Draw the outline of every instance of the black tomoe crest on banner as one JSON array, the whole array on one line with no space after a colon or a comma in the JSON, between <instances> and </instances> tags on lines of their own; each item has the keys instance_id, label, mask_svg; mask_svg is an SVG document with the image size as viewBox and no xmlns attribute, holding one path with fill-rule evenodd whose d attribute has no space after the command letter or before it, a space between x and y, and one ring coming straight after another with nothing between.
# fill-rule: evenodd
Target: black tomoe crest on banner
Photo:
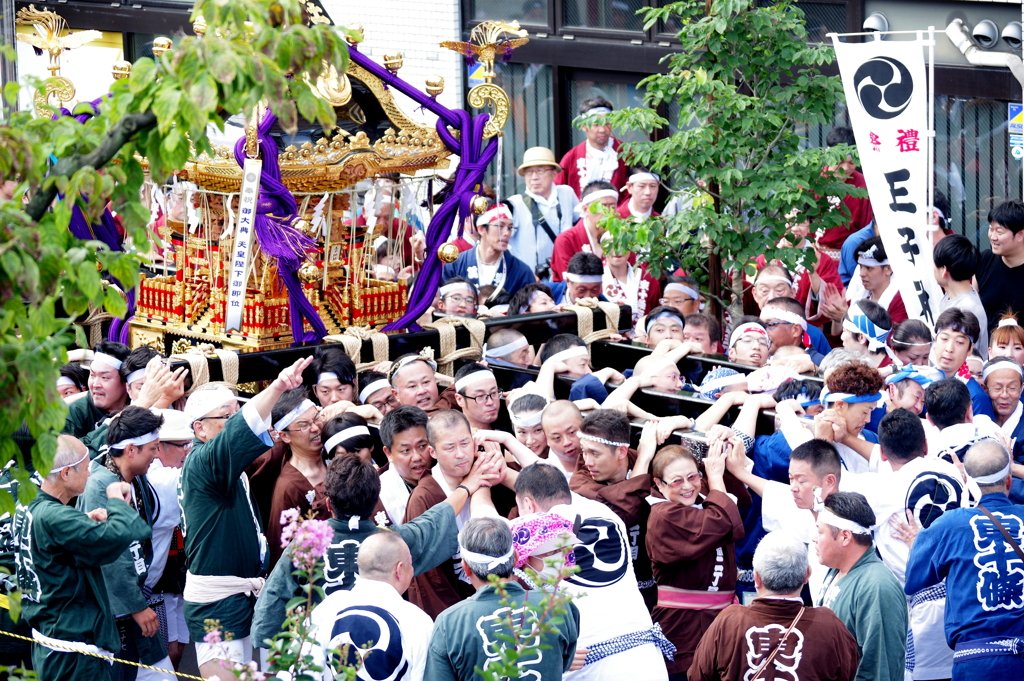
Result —
<instances>
[{"instance_id":1,"label":"black tomoe crest on banner","mask_svg":"<svg viewBox=\"0 0 1024 681\"><path fill-rule=\"evenodd\" d=\"M858 98L866 113L874 118L884 120L896 117L906 109L913 97L914 83L909 71L900 61L885 57L878 57L867 61L858 68L854 76L854 85Z\"/></svg>"}]
</instances>

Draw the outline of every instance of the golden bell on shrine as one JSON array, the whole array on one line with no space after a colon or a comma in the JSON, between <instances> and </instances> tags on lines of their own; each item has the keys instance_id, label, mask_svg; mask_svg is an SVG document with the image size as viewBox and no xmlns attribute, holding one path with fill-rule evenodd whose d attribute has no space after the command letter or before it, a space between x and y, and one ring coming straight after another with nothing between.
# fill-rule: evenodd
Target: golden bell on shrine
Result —
<instances>
[{"instance_id":1,"label":"golden bell on shrine","mask_svg":"<svg viewBox=\"0 0 1024 681\"><path fill-rule=\"evenodd\" d=\"M195 20L192 25L193 31L197 36L201 36L205 35L208 27L204 17L201 15L195 18Z\"/></svg>"},{"instance_id":2,"label":"golden bell on shrine","mask_svg":"<svg viewBox=\"0 0 1024 681\"><path fill-rule=\"evenodd\" d=\"M297 274L300 281L304 283L314 283L320 280L322 274L320 268L314 264L307 262L301 266Z\"/></svg>"},{"instance_id":3,"label":"golden bell on shrine","mask_svg":"<svg viewBox=\"0 0 1024 681\"><path fill-rule=\"evenodd\" d=\"M459 248L454 243L448 242L439 247L437 254L439 259L446 264L454 263L458 259L460 252Z\"/></svg>"},{"instance_id":4,"label":"golden bell on shrine","mask_svg":"<svg viewBox=\"0 0 1024 681\"><path fill-rule=\"evenodd\" d=\"M485 197L481 195L478 195L472 199L470 206L473 213L478 216L483 215L488 210L489 200Z\"/></svg>"},{"instance_id":5,"label":"golden bell on shrine","mask_svg":"<svg viewBox=\"0 0 1024 681\"><path fill-rule=\"evenodd\" d=\"M426 84L425 91L432 97L436 97L442 93L444 89L444 78L436 73L426 79L425 86Z\"/></svg>"},{"instance_id":6,"label":"golden bell on shrine","mask_svg":"<svg viewBox=\"0 0 1024 681\"><path fill-rule=\"evenodd\" d=\"M112 75L115 80L119 80L130 77L132 66L131 62L124 60L120 60L115 62L112 68Z\"/></svg>"},{"instance_id":7,"label":"golden bell on shrine","mask_svg":"<svg viewBox=\"0 0 1024 681\"><path fill-rule=\"evenodd\" d=\"M171 39L166 37L159 37L154 39L152 49L155 58L159 59L163 54L171 50L173 46L173 43Z\"/></svg>"},{"instance_id":8,"label":"golden bell on shrine","mask_svg":"<svg viewBox=\"0 0 1024 681\"><path fill-rule=\"evenodd\" d=\"M392 73L396 73L403 67L403 54L400 52L395 54L389 55L388 54L384 55L384 64L388 71Z\"/></svg>"},{"instance_id":9,"label":"golden bell on shrine","mask_svg":"<svg viewBox=\"0 0 1024 681\"><path fill-rule=\"evenodd\" d=\"M293 227L307 236L316 239L318 230L307 220L300 218L295 218L292 223L292 227Z\"/></svg>"}]
</instances>

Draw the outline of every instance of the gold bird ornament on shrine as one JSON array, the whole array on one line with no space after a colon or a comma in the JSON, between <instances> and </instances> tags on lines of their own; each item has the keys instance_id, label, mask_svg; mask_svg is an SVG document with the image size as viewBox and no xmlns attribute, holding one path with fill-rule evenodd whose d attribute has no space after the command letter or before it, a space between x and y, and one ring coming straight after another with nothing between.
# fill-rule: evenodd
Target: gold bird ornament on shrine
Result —
<instances>
[{"instance_id":1,"label":"gold bird ornament on shrine","mask_svg":"<svg viewBox=\"0 0 1024 681\"><path fill-rule=\"evenodd\" d=\"M528 42L526 30L520 29L518 21L514 21L510 23L487 20L474 27L470 36L470 42L452 41L441 42L440 46L457 52L467 57L472 57L478 59L485 69L481 75L488 84L495 77L494 66L495 60L509 55L512 51ZM504 33L508 33L518 37L511 39L504 39L500 36Z\"/></svg>"}]
</instances>

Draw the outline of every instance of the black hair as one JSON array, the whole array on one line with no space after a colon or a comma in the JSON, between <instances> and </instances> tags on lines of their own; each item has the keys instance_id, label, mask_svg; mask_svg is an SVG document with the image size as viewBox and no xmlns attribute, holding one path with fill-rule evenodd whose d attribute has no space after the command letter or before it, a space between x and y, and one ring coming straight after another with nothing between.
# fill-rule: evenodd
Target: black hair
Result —
<instances>
[{"instance_id":1,"label":"black hair","mask_svg":"<svg viewBox=\"0 0 1024 681\"><path fill-rule=\"evenodd\" d=\"M887 255L881 237L877 236L873 236L865 240L856 247L854 255L857 259L862 254L874 248L874 259L880 262L887 260Z\"/></svg>"},{"instance_id":2,"label":"black hair","mask_svg":"<svg viewBox=\"0 0 1024 681\"><path fill-rule=\"evenodd\" d=\"M890 333L889 340L890 345L896 349L924 342L931 343L933 340L931 331L923 321L916 319L907 319L900 322L893 327Z\"/></svg>"},{"instance_id":3,"label":"black hair","mask_svg":"<svg viewBox=\"0 0 1024 681\"><path fill-rule=\"evenodd\" d=\"M318 346L314 351L314 359L307 371L307 375L311 377L307 384L315 385L321 373L334 373L341 384L355 386L356 378L356 367L350 356L341 347L328 347Z\"/></svg>"},{"instance_id":4,"label":"black hair","mask_svg":"<svg viewBox=\"0 0 1024 681\"><path fill-rule=\"evenodd\" d=\"M81 391L87 390L88 373L79 363L74 362L61 365L59 370L61 376L72 380Z\"/></svg>"},{"instance_id":5,"label":"black hair","mask_svg":"<svg viewBox=\"0 0 1024 681\"><path fill-rule=\"evenodd\" d=\"M825 506L835 515L840 518L851 521L869 529L875 525L876 517L869 503L864 495L856 492L835 492L827 497L824 502ZM852 533L853 541L861 546L870 546L872 542L872 535ZM833 529L832 534L834 538L838 533L838 529Z\"/></svg>"},{"instance_id":6,"label":"black hair","mask_svg":"<svg viewBox=\"0 0 1024 681\"><path fill-rule=\"evenodd\" d=\"M417 427L427 428L429 418L425 411L415 406L403 405L388 412L382 419L379 430L379 436L384 447L392 448L395 435Z\"/></svg>"},{"instance_id":7,"label":"black hair","mask_svg":"<svg viewBox=\"0 0 1024 681\"><path fill-rule=\"evenodd\" d=\"M804 306L796 299L789 297L777 297L766 301L765 305L779 308L797 315L804 319L806 312Z\"/></svg>"},{"instance_id":8,"label":"black hair","mask_svg":"<svg viewBox=\"0 0 1024 681\"><path fill-rule=\"evenodd\" d=\"M159 429L164 423L164 417L142 407L129 405L111 420L108 427L106 443L109 446L127 439L139 437ZM109 454L116 458L123 454L124 449L109 449Z\"/></svg>"},{"instance_id":9,"label":"black hair","mask_svg":"<svg viewBox=\"0 0 1024 681\"><path fill-rule=\"evenodd\" d=\"M548 403L546 399L539 395L531 393L527 393L515 399L509 406L510 412L516 415L541 411L545 409Z\"/></svg>"},{"instance_id":10,"label":"black hair","mask_svg":"<svg viewBox=\"0 0 1024 681\"><path fill-rule=\"evenodd\" d=\"M785 380L777 389L773 396L776 402L780 402L787 399L795 399L805 394L810 401L819 398L822 387L822 382L809 379Z\"/></svg>"},{"instance_id":11,"label":"black hair","mask_svg":"<svg viewBox=\"0 0 1024 681\"><path fill-rule=\"evenodd\" d=\"M823 478L829 474L834 475L838 481L841 475L842 464L838 451L832 443L821 439L812 439L800 445L791 451L790 461L804 461L808 463L816 476Z\"/></svg>"},{"instance_id":12,"label":"black hair","mask_svg":"<svg viewBox=\"0 0 1024 681\"><path fill-rule=\"evenodd\" d=\"M921 419L905 408L900 408L887 413L881 420L877 433L880 447L883 453L890 459L900 464L904 464L915 458L924 456L926 451L926 438Z\"/></svg>"},{"instance_id":13,"label":"black hair","mask_svg":"<svg viewBox=\"0 0 1024 681\"><path fill-rule=\"evenodd\" d=\"M321 442L325 443L334 435L348 428L367 425L367 421L362 417L352 412L347 412L333 418L322 426L321 437ZM374 445L374 438L369 433L355 436L340 442L334 447L342 447L346 452L353 453L360 449L366 448L373 449ZM329 458L334 456L334 451L327 451L325 455Z\"/></svg>"},{"instance_id":14,"label":"black hair","mask_svg":"<svg viewBox=\"0 0 1024 681\"><path fill-rule=\"evenodd\" d=\"M127 383L128 376L137 370L145 369L149 362L155 357L161 357L160 353L154 348L148 345L143 345L131 351L123 361L119 371L122 382Z\"/></svg>"},{"instance_id":15,"label":"black hair","mask_svg":"<svg viewBox=\"0 0 1024 681\"><path fill-rule=\"evenodd\" d=\"M437 411L429 417L426 430L429 444L435 448L439 431L449 429L459 425L464 426L467 431L472 435L472 428L466 416L460 411L451 409Z\"/></svg>"},{"instance_id":16,"label":"black hair","mask_svg":"<svg viewBox=\"0 0 1024 681\"><path fill-rule=\"evenodd\" d=\"M490 372L489 366L476 362L469 362L458 369L453 376L455 383L462 378L478 371L483 371ZM465 390L460 390L458 394L465 396Z\"/></svg>"},{"instance_id":17,"label":"black hair","mask_svg":"<svg viewBox=\"0 0 1024 681\"><path fill-rule=\"evenodd\" d=\"M713 343L722 341L722 334L721 325L717 318L703 313L692 313L685 316L687 326L706 329L711 342Z\"/></svg>"},{"instance_id":18,"label":"black hair","mask_svg":"<svg viewBox=\"0 0 1024 681\"><path fill-rule=\"evenodd\" d=\"M308 390L304 385L299 387L286 391L281 395L271 411L271 421L276 424L279 420L301 404L303 400L308 399Z\"/></svg>"},{"instance_id":19,"label":"black hair","mask_svg":"<svg viewBox=\"0 0 1024 681\"><path fill-rule=\"evenodd\" d=\"M981 332L979 321L973 312L955 307L951 307L942 312L936 320L934 325L936 337L943 330L948 329L967 335L972 344L976 344Z\"/></svg>"},{"instance_id":20,"label":"black hair","mask_svg":"<svg viewBox=\"0 0 1024 681\"><path fill-rule=\"evenodd\" d=\"M1000 204L990 211L987 219L989 223L995 222L1001 225L1015 234L1019 233L1024 227L1024 202L1017 199L1013 199Z\"/></svg>"},{"instance_id":21,"label":"black hair","mask_svg":"<svg viewBox=\"0 0 1024 681\"><path fill-rule=\"evenodd\" d=\"M934 265L938 268L945 267L954 281L969 281L975 276L980 262L980 254L977 248L970 239L957 233L944 238L934 247L933 254Z\"/></svg>"},{"instance_id":22,"label":"black hair","mask_svg":"<svg viewBox=\"0 0 1024 681\"><path fill-rule=\"evenodd\" d=\"M580 430L582 434L589 435L616 442L629 443L631 432L629 419L626 415L618 411L609 409L598 409L589 413L583 420Z\"/></svg>"},{"instance_id":23,"label":"black hair","mask_svg":"<svg viewBox=\"0 0 1024 681\"><path fill-rule=\"evenodd\" d=\"M508 303L509 307L508 312L508 316L523 314L527 314L532 294L537 291L543 292L554 300L554 296L551 290L547 285L540 283L533 283L525 286L516 291L511 297Z\"/></svg>"},{"instance_id":24,"label":"black hair","mask_svg":"<svg viewBox=\"0 0 1024 681\"><path fill-rule=\"evenodd\" d=\"M940 380L933 383L926 388L925 395L925 406L928 417L935 426L941 430L954 425L965 423L967 419L967 414L972 405L972 399L968 388L960 379L955 377Z\"/></svg>"},{"instance_id":25,"label":"black hair","mask_svg":"<svg viewBox=\"0 0 1024 681\"><path fill-rule=\"evenodd\" d=\"M113 341L105 340L95 345L93 349L95 353L102 353L113 357L119 360L123 363L131 352L127 345ZM121 383L124 383L124 375L118 370Z\"/></svg>"},{"instance_id":26,"label":"black hair","mask_svg":"<svg viewBox=\"0 0 1024 681\"><path fill-rule=\"evenodd\" d=\"M939 227L943 229L947 228L951 218L951 210L950 203L946 194L937 188L934 188L933 207L937 209L942 213L939 219Z\"/></svg>"},{"instance_id":27,"label":"black hair","mask_svg":"<svg viewBox=\"0 0 1024 681\"><path fill-rule=\"evenodd\" d=\"M567 265L567 272L577 275L602 275L604 270L601 258L592 253L584 252L578 252L571 257Z\"/></svg>"},{"instance_id":28,"label":"black hair","mask_svg":"<svg viewBox=\"0 0 1024 681\"><path fill-rule=\"evenodd\" d=\"M359 394L369 385L379 380L388 380L388 376L382 372L372 371L365 371L357 375Z\"/></svg>"},{"instance_id":29,"label":"black hair","mask_svg":"<svg viewBox=\"0 0 1024 681\"><path fill-rule=\"evenodd\" d=\"M887 310L878 304L869 300L864 299L857 301L857 304L871 322L880 329L890 331L892 327L892 320ZM874 353L885 353L885 348L880 348ZM856 334L863 336L866 334Z\"/></svg>"},{"instance_id":30,"label":"black hair","mask_svg":"<svg viewBox=\"0 0 1024 681\"><path fill-rule=\"evenodd\" d=\"M603 107L610 110L614 110L613 104L603 96L597 95L582 100L579 106L579 115L583 115L592 108Z\"/></svg>"},{"instance_id":31,"label":"black hair","mask_svg":"<svg viewBox=\"0 0 1024 681\"><path fill-rule=\"evenodd\" d=\"M542 350L540 358L541 363L547 361L551 356L575 346L581 346L586 347L586 344L580 337L573 334L557 334L547 341Z\"/></svg>"},{"instance_id":32,"label":"black hair","mask_svg":"<svg viewBox=\"0 0 1024 681\"><path fill-rule=\"evenodd\" d=\"M609 189L618 192L618 190L611 182L604 180L595 180L588 183L582 188L581 195L581 199L585 197L589 194L597 191Z\"/></svg>"},{"instance_id":33,"label":"black hair","mask_svg":"<svg viewBox=\"0 0 1024 681\"><path fill-rule=\"evenodd\" d=\"M541 505L565 503L570 503L571 499L570 487L563 473L555 467L542 463L535 463L524 468L520 471L515 484L515 495L529 496Z\"/></svg>"},{"instance_id":34,"label":"black hair","mask_svg":"<svg viewBox=\"0 0 1024 681\"><path fill-rule=\"evenodd\" d=\"M825 142L827 147L832 147L841 144L856 146L856 140L853 132L851 128L843 126L836 126L831 129L827 135Z\"/></svg>"},{"instance_id":35,"label":"black hair","mask_svg":"<svg viewBox=\"0 0 1024 681\"><path fill-rule=\"evenodd\" d=\"M327 468L325 483L325 493L331 503L334 518L345 519L354 516L362 518L370 518L378 500L381 488L379 476L373 465L354 456L347 456L334 458Z\"/></svg>"}]
</instances>

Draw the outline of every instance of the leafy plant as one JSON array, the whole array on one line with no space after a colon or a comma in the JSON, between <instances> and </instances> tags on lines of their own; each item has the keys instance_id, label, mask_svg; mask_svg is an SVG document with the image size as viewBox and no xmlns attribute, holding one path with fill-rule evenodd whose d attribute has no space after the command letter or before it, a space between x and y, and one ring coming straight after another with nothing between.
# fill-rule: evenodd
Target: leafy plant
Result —
<instances>
[{"instance_id":1,"label":"leafy plant","mask_svg":"<svg viewBox=\"0 0 1024 681\"><path fill-rule=\"evenodd\" d=\"M75 340L87 347L83 332L72 322L92 309L123 317L127 308L121 293L106 283L107 274L129 287L138 283L139 253L147 251L149 213L139 194L147 174L158 183L182 168L192 155L212 149L206 132L211 124L223 130L225 118L237 113L251 114L258 102L267 102L285 130L294 133L298 115L321 124L326 131L336 123L331 105L314 95L312 86L326 63L344 73L348 58L346 39L357 35L341 27L303 24L304 3L299 0L198 0L192 18L203 16L208 26L205 37L184 37L175 49L156 59L142 58L135 63L130 77L113 83L97 114L82 124L70 117L37 117L26 111L13 111L18 95L18 84L8 84L2 95L7 107L0 130L0 177L17 184L12 199L0 202L0 467L17 456L21 499L26 504L36 489L27 483L29 470L12 435L24 424L35 441L30 456L36 469L48 472L67 410L55 389L59 365L66 361L65 347ZM138 251L114 252L98 241L78 241L67 229L76 204L93 223L108 204L121 219L127 236ZM0 512L14 512L14 500L0 493ZM7 45L3 58L15 58Z\"/></svg>"},{"instance_id":2,"label":"leafy plant","mask_svg":"<svg viewBox=\"0 0 1024 681\"><path fill-rule=\"evenodd\" d=\"M637 222L610 216L603 219L621 252L637 251L655 274L681 267L709 284L712 294L730 288L734 315L741 314L743 276L758 255L781 260L792 269L809 255L796 249L777 246L787 233L787 224L810 220L813 228L827 229L844 223L845 217L831 206L829 197L865 194L824 169L855 153L854 147L808 148L803 130L831 122L843 94L840 78L823 76L817 68L833 60L832 48L808 42L803 13L792 0L782 0L764 6L756 0L686 0L643 10L647 29L659 23L679 26L680 51L668 57L668 73L651 75L640 82L646 107L616 111L604 117L618 129L638 129L649 133L671 123L655 111L660 105L677 107L677 130L663 139L625 144L626 159L662 175L664 183L679 193L685 208L676 215ZM593 124L601 115L577 118L578 125Z\"/></svg>"}]
</instances>

